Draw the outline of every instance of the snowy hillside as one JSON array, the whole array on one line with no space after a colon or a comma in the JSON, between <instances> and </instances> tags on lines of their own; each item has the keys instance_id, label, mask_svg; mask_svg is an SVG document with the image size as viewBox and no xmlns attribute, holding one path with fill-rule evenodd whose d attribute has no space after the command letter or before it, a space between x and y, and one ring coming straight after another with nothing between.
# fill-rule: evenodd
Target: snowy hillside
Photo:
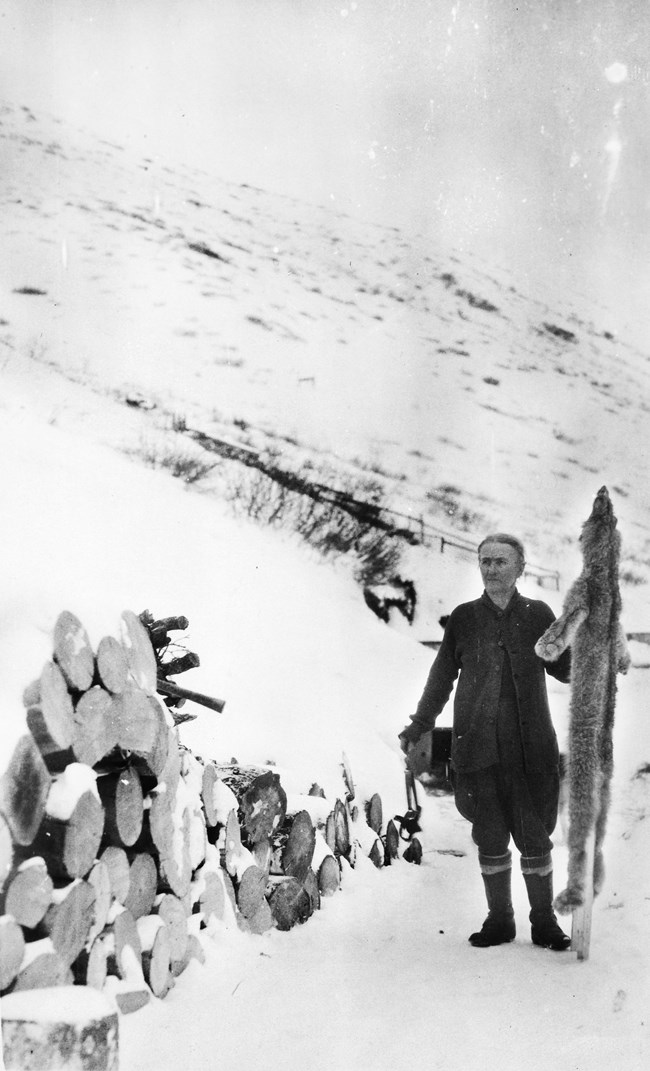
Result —
<instances>
[{"instance_id":1,"label":"snowy hillside","mask_svg":"<svg viewBox=\"0 0 650 1071\"><path fill-rule=\"evenodd\" d=\"M131 161L125 152L23 110L5 107L0 115L5 233L0 274L0 423L3 568L0 581L1 721L4 755L24 728L21 694L47 658L54 619L64 607L78 614L96 644L126 608L189 617L188 643L203 661L186 685L227 700L223 715L203 710L181 730L183 742L205 758L276 763L288 791L305 791L314 780L334 795L340 790L342 752L348 757L361 796L378 790L388 815L404 810L403 765L395 737L417 702L432 656L404 627L389 629L370 614L347 558L325 561L291 534L235 517L220 495L237 466L225 464L192 487L142 463L152 443L190 449L182 429L197 428L259 451L277 448L288 467L322 466L380 481L392 506L471 540L497 525L522 533L532 560L560 570L564 587L576 573L576 536L600 484L609 485L625 543L625 625L649 631L650 519L644 495L649 372L646 356L610 335L605 311L551 307L516 289L515 281L404 235L193 171L169 171L161 161ZM432 1066L458 1071L504 1066L540 1071L644 1067L650 992L645 951L650 933L647 646L638 644L631 674L620 681L606 885L595 906L591 958L586 964L530 946L523 883L515 889L519 937L509 947L476 951L465 940L483 917L483 895L469 830L446 797L423 796L424 866L361 867L345 873L341 890L305 928L259 937L218 929L207 942L208 964L191 966L168 998L121 1020L121 1071L267 1066L362 1071ZM404 557L434 621L455 602L478 593L475 563L466 556L410 549ZM566 731L567 689L554 684L550 695L560 738ZM559 610L563 593L528 583L525 590ZM559 889L567 860L563 830L557 828L555 861Z\"/></svg>"},{"instance_id":2,"label":"snowy hillside","mask_svg":"<svg viewBox=\"0 0 650 1071\"><path fill-rule=\"evenodd\" d=\"M608 313L571 296L552 308L505 273L458 257L421 237L357 220L191 169L173 171L160 160L131 158L119 145L103 143L54 121L8 105L0 113L0 144L4 165L1 336L6 373L26 362L35 376L43 366L114 400L113 417L100 429L101 440L124 443L120 403L135 392L150 404L149 429L185 424L261 450L280 449L285 465L329 464L380 480L393 507L464 533L496 527L515 527L529 543L531 559L566 573L565 561L596 490L605 482L615 498L632 575L647 579L650 538L646 507L634 490L644 484L649 372L647 355L612 334ZM45 416L65 424L72 414L59 408Z\"/></svg>"}]
</instances>

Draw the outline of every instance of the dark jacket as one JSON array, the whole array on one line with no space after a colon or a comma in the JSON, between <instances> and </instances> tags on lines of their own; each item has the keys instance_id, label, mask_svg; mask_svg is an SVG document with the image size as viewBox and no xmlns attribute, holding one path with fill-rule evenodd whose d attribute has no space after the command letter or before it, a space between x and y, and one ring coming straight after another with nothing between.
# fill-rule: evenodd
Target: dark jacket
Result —
<instances>
[{"instance_id":1,"label":"dark jacket","mask_svg":"<svg viewBox=\"0 0 650 1071\"><path fill-rule=\"evenodd\" d=\"M498 762L496 724L505 654L509 655L516 696L525 767L529 773L558 764L558 744L550 716L544 670L561 681L569 682L571 653L567 650L556 663L545 663L534 652L535 643L555 618L549 606L541 601L524 598L516 591L505 610L501 610L484 592L481 598L455 607L449 617L441 644L416 711L406 732L408 739L415 740L431 729L448 700L455 681L459 678L455 695L452 741L452 764L457 771L478 770Z\"/></svg>"}]
</instances>

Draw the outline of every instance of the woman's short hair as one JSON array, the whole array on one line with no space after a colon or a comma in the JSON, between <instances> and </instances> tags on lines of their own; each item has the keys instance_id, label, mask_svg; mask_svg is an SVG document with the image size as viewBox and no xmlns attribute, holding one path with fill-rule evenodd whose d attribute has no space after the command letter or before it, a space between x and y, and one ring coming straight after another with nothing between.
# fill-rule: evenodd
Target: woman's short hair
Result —
<instances>
[{"instance_id":1,"label":"woman's short hair","mask_svg":"<svg viewBox=\"0 0 650 1071\"><path fill-rule=\"evenodd\" d=\"M521 566L525 566L525 552L523 544L517 537L507 533L496 533L486 536L479 545L478 550L479 555L484 545L488 543L502 543L512 546L516 550L519 557Z\"/></svg>"}]
</instances>

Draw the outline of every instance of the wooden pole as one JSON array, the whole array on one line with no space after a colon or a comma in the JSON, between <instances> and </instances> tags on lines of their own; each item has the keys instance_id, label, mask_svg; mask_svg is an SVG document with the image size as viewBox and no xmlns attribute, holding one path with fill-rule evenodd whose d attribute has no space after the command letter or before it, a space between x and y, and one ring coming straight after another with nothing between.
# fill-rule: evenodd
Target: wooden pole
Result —
<instances>
[{"instance_id":1,"label":"wooden pole","mask_svg":"<svg viewBox=\"0 0 650 1071\"><path fill-rule=\"evenodd\" d=\"M582 905L574 910L572 917L572 942L571 947L577 954L578 960L585 960L589 958L593 901L594 869L595 851L595 826L588 836L585 847L586 852L584 900Z\"/></svg>"},{"instance_id":2,"label":"wooden pole","mask_svg":"<svg viewBox=\"0 0 650 1071\"><path fill-rule=\"evenodd\" d=\"M177 698L183 698L191 701L220 713L222 712L225 706L225 700L217 699L204 695L201 693L183 688L169 681L158 678L156 685L156 690L165 696Z\"/></svg>"}]
</instances>

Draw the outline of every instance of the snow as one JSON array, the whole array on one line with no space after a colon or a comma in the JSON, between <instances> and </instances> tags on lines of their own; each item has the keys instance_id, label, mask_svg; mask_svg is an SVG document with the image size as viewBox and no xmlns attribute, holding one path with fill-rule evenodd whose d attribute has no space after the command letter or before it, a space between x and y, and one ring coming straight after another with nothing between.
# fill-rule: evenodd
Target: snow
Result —
<instances>
[{"instance_id":1,"label":"snow","mask_svg":"<svg viewBox=\"0 0 650 1071\"><path fill-rule=\"evenodd\" d=\"M103 278L109 299L100 310L83 290L62 294L67 334L41 311L31 320L12 293L8 311L19 342L7 342L0 400L0 498L3 502L3 567L0 579L0 729L6 757L25 730L22 692L50 656L53 625L63 608L79 617L95 648L104 635L118 635L123 610L186 615L191 624L184 642L201 656L201 667L186 675L187 687L227 700L223 714L196 707L197 719L180 726L181 741L202 758L274 766L288 795L303 796L316 781L332 801L343 792L343 754L348 758L359 804L379 792L386 817L405 811L403 764L396 736L414 709L433 656L411 629L387 627L370 615L348 562L322 560L290 534L235 517L219 497L189 488L120 451L152 428L147 415L117 406L114 393L127 373L148 394L155 389L195 415L220 396L197 355L163 344L172 325L171 303L155 330L154 306L138 321L135 305L128 310L143 337L151 326L151 352L161 345L160 363L142 361L105 327L120 303L120 266ZM636 1071L647 1064L650 987L646 962L650 925L650 834L647 766L650 761L646 644L634 644L635 666L619 683L613 798L606 846L607 882L594 907L591 956L586 963L530 945L524 882L514 870L518 939L506 947L478 951L466 942L485 914L480 876L467 825L447 797L421 794L424 857L421 868L399 860L379 872L360 852L356 868L344 867L342 887L307 924L288 933L242 934L230 918L203 938L207 964L192 962L165 1000L155 1000L120 1021L120 1071L271 1065L320 1071L376 1071L412 1067L475 1071L495 1066L540 1071ZM583 409L584 441L571 447L582 463L567 482L525 459L530 452L547 457L549 412L556 408L554 428L573 426L569 403L546 368L522 396L524 376L511 368L500 400L505 410L527 409L529 422L485 414L467 400L463 424L477 433L462 452L441 439L459 437L459 408L442 408L434 430L423 410L417 428L438 458L439 482L460 483L464 502L488 490L493 528L519 504L537 557L552 545L569 582L576 548L550 534L583 521L597 478L584 473L594 451L626 489L620 525L644 543L648 508L636 493L645 483L643 450L628 461L629 434L641 435L641 410L608 425L607 453L591 426L601 415L591 394ZM394 363L386 372L386 395L370 414L366 386L392 345L387 334L356 364L369 332L356 327L356 355L327 361L327 345L317 357L324 449L364 450L371 457L387 420L400 449L385 448L382 458L404 458L413 414ZM455 603L479 593L475 564L449 548L442 556L430 550L409 560L409 573L422 588L427 631ZM268 353L253 350L253 379L224 389L228 404L250 414L285 431L288 348L271 337ZM648 375L639 356L628 351L616 388L629 400ZM648 628L647 594L643 585L625 590L628 627ZM463 334L478 343L473 393L486 400L494 388L482 383L482 323L463 320ZM567 689L551 681L549 690L560 741L566 738ZM421 382L430 352L418 338L403 369L411 382ZM20 346L31 330L50 344L53 366L31 360ZM458 394L462 373L451 361L440 370L440 389L446 399ZM555 835L556 888L562 888L568 852L561 823ZM334 384L344 372L354 419L343 426ZM521 590L560 609L562 594L527 582ZM194 278L180 262L163 280L169 294ZM36 242L38 217L22 216L15 240ZM295 411L295 430L307 434L319 400ZM328 338L345 329L332 311L321 329ZM260 372L278 362L277 394ZM589 351L599 376L609 369L602 351ZM413 331L397 313L390 327L399 337ZM486 482L485 442L498 446ZM288 296L279 282L268 304ZM85 373L71 375L74 350Z\"/></svg>"},{"instance_id":2,"label":"snow","mask_svg":"<svg viewBox=\"0 0 650 1071\"><path fill-rule=\"evenodd\" d=\"M17 1021L63 1023L82 1027L92 1022L115 1014L115 1007L113 1001L100 992L89 987L66 987L62 993L62 987L52 987L40 989L38 995L38 1002L34 1002L33 993L28 991L11 994L3 999L3 1017Z\"/></svg>"},{"instance_id":3,"label":"snow","mask_svg":"<svg viewBox=\"0 0 650 1071\"><path fill-rule=\"evenodd\" d=\"M96 782L96 773L89 765L73 762L68 764L63 772L52 784L47 797L45 810L50 817L63 821L68 820L72 814L82 795L87 792L92 793L99 802L99 795Z\"/></svg>"}]
</instances>

